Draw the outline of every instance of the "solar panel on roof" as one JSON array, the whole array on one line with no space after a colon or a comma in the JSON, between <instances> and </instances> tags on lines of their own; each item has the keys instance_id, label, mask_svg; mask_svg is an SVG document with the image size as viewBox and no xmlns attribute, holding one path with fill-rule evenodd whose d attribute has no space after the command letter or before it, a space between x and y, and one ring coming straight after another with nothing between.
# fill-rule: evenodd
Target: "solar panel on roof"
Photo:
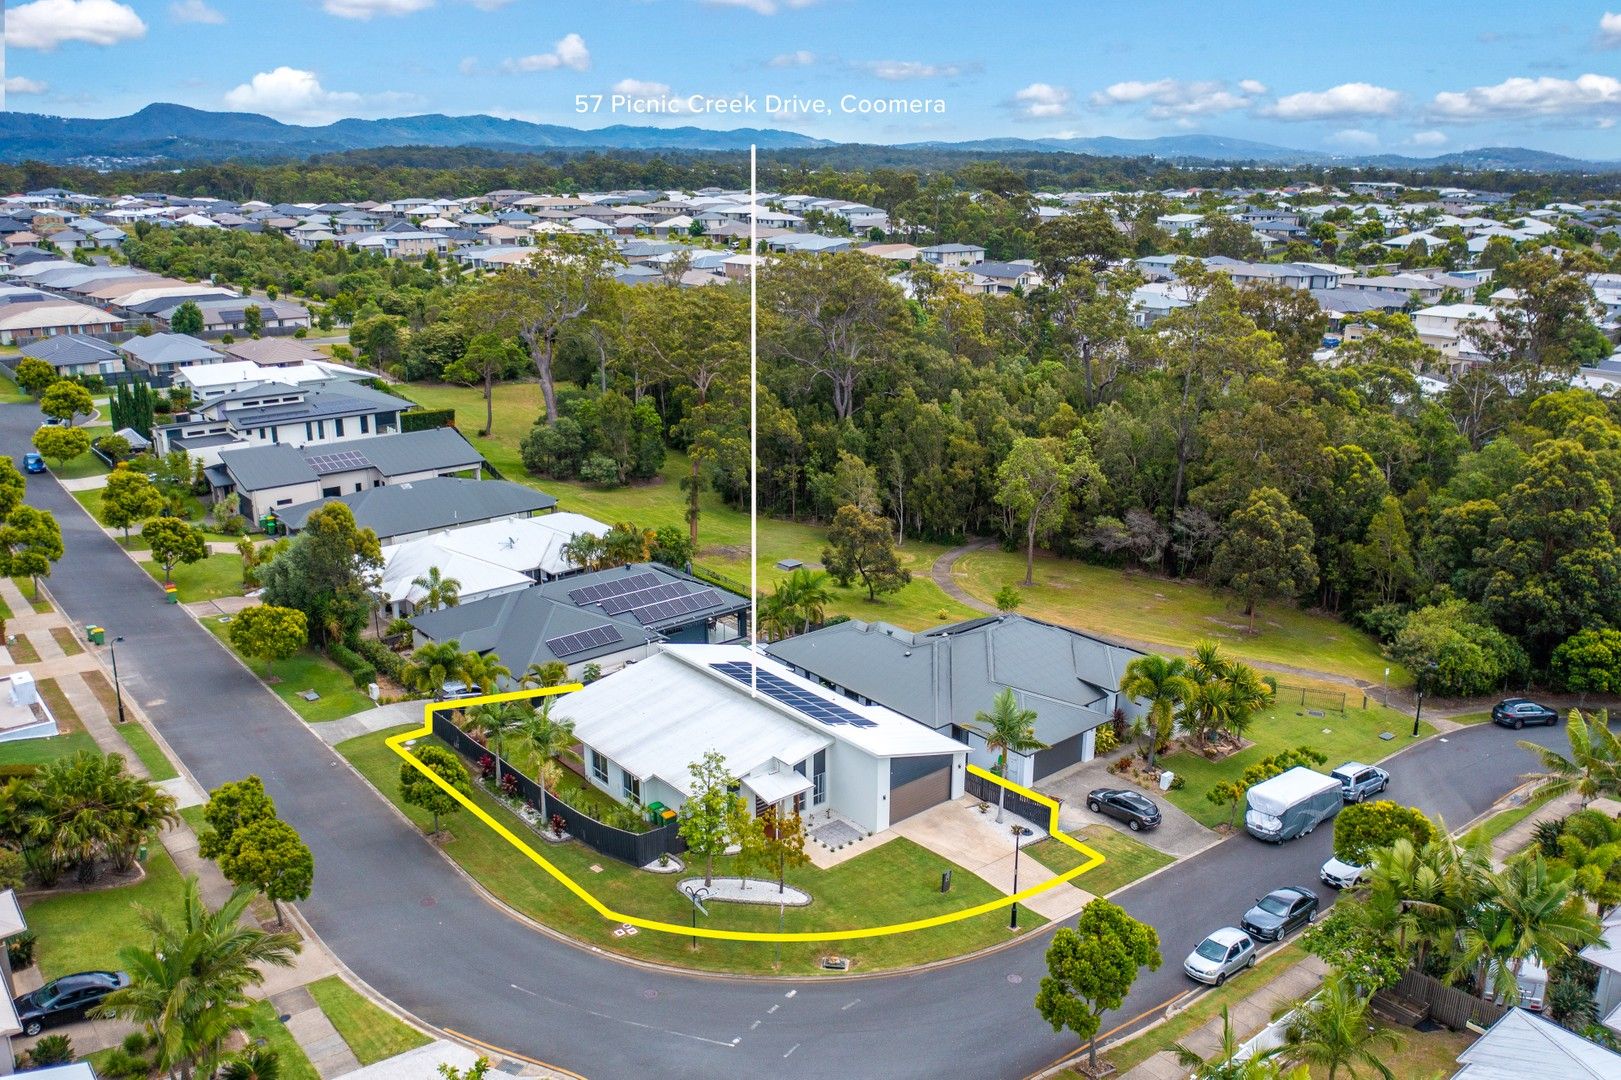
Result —
<instances>
[{"instance_id":1,"label":"solar panel on roof","mask_svg":"<svg viewBox=\"0 0 1621 1080\"><path fill-rule=\"evenodd\" d=\"M585 606L602 601L606 598L646 589L660 584L658 575L651 573L640 573L621 578L617 578L576 589L569 592L570 600L577 606Z\"/></svg>"},{"instance_id":2,"label":"solar panel on roof","mask_svg":"<svg viewBox=\"0 0 1621 1080\"><path fill-rule=\"evenodd\" d=\"M752 679L762 693L812 718L833 726L844 724L864 728L877 727L876 723L819 696L809 689L795 685L771 672L759 671ZM709 665L714 669L746 685L751 684L751 664L739 661L728 661Z\"/></svg>"},{"instance_id":3,"label":"solar panel on roof","mask_svg":"<svg viewBox=\"0 0 1621 1080\"><path fill-rule=\"evenodd\" d=\"M616 615L633 609L684 595L688 587L682 582L657 585L652 587L602 598L601 605L605 614Z\"/></svg>"},{"instance_id":4,"label":"solar panel on roof","mask_svg":"<svg viewBox=\"0 0 1621 1080\"><path fill-rule=\"evenodd\" d=\"M610 644L621 642L623 638L619 628L611 625L601 625L577 633L546 639L545 644L552 654L560 659L564 659Z\"/></svg>"}]
</instances>

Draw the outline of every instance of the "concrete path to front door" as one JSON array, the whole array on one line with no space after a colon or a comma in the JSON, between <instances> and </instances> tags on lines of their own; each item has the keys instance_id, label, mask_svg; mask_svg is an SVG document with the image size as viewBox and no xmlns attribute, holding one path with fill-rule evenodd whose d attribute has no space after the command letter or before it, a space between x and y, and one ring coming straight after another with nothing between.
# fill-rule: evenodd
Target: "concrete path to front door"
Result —
<instances>
[{"instance_id":1,"label":"concrete path to front door","mask_svg":"<svg viewBox=\"0 0 1621 1080\"><path fill-rule=\"evenodd\" d=\"M981 814L977 797L965 796L959 800L944 802L892 826L890 832L908 839L973 872L1006 895L1013 895L1015 856L1011 827L1018 823L1032 830L1022 841L1023 847L1047 837L1046 830L1007 811L1001 825L995 822L995 807ZM1065 919L1078 913L1094 896L1065 882L1031 898L1024 905L1049 919ZM1057 876L1028 854L1018 856L1018 885L1021 890Z\"/></svg>"},{"instance_id":2,"label":"concrete path to front door","mask_svg":"<svg viewBox=\"0 0 1621 1080\"><path fill-rule=\"evenodd\" d=\"M1044 778L1035 785L1038 790L1062 800L1061 826L1072 833L1087 825L1103 824L1123 832L1130 832L1126 823L1087 810L1086 801L1089 791L1105 787L1140 791L1160 808L1163 822L1157 829L1129 834L1141 842L1179 859L1194 855L1220 841L1221 835L1203 825L1169 801L1162 792L1143 789L1108 771L1108 765L1118 753L1109 757L1078 764Z\"/></svg>"}]
</instances>

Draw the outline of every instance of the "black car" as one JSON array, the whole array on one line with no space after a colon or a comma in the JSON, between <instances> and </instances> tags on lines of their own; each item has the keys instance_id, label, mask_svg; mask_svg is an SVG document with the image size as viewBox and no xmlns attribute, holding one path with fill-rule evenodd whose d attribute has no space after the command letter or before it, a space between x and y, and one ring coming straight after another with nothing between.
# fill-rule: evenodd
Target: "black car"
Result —
<instances>
[{"instance_id":1,"label":"black car","mask_svg":"<svg viewBox=\"0 0 1621 1080\"><path fill-rule=\"evenodd\" d=\"M1125 822L1132 831L1152 829L1161 824L1162 819L1160 810L1153 802L1138 793L1127 790L1102 788L1091 791L1087 800L1088 809L1095 813L1101 813Z\"/></svg>"},{"instance_id":2,"label":"black car","mask_svg":"<svg viewBox=\"0 0 1621 1080\"><path fill-rule=\"evenodd\" d=\"M1541 723L1545 726L1553 726L1558 722L1559 716L1556 710L1525 698L1504 699L1492 708L1492 719L1494 723L1520 730L1524 725Z\"/></svg>"},{"instance_id":3,"label":"black car","mask_svg":"<svg viewBox=\"0 0 1621 1080\"><path fill-rule=\"evenodd\" d=\"M130 980L124 972L88 971L60 977L45 984L38 989L17 998L15 1003L19 1021L25 1035L35 1035L45 1028L85 1019L111 993L128 985Z\"/></svg>"},{"instance_id":4,"label":"black car","mask_svg":"<svg viewBox=\"0 0 1621 1080\"><path fill-rule=\"evenodd\" d=\"M1294 930L1314 921L1319 907L1319 899L1315 893L1303 887L1284 887L1273 891L1260 899L1241 919L1240 928L1257 940L1278 941Z\"/></svg>"}]
</instances>

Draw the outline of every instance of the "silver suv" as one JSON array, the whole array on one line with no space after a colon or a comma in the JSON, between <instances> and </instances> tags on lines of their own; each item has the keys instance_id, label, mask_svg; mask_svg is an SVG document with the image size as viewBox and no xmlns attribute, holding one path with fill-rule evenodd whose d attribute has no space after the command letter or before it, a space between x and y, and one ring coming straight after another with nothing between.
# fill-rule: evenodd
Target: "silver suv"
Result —
<instances>
[{"instance_id":1,"label":"silver suv","mask_svg":"<svg viewBox=\"0 0 1621 1080\"><path fill-rule=\"evenodd\" d=\"M1222 985L1228 977L1255 964L1257 952L1255 943L1247 933L1234 927L1225 927L1212 933L1191 952L1184 961L1184 971L1194 980L1216 986Z\"/></svg>"},{"instance_id":2,"label":"silver suv","mask_svg":"<svg viewBox=\"0 0 1621 1080\"><path fill-rule=\"evenodd\" d=\"M1351 761L1335 769L1330 775L1342 784L1342 799L1347 803L1357 803L1385 791L1390 779L1389 773L1381 768Z\"/></svg>"}]
</instances>

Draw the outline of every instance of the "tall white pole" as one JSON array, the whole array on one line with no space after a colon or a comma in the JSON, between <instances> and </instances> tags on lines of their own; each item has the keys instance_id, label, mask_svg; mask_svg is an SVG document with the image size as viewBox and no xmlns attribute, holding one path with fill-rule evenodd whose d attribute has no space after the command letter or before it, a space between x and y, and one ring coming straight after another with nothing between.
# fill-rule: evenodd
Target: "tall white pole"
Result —
<instances>
[{"instance_id":1,"label":"tall white pole","mask_svg":"<svg viewBox=\"0 0 1621 1080\"><path fill-rule=\"evenodd\" d=\"M749 276L750 294L750 386L749 426L750 446L750 632L751 654L751 696L758 698L758 515L757 380L757 287L758 265L757 236L757 146L750 144L750 202L751 210L749 226L750 250Z\"/></svg>"}]
</instances>

